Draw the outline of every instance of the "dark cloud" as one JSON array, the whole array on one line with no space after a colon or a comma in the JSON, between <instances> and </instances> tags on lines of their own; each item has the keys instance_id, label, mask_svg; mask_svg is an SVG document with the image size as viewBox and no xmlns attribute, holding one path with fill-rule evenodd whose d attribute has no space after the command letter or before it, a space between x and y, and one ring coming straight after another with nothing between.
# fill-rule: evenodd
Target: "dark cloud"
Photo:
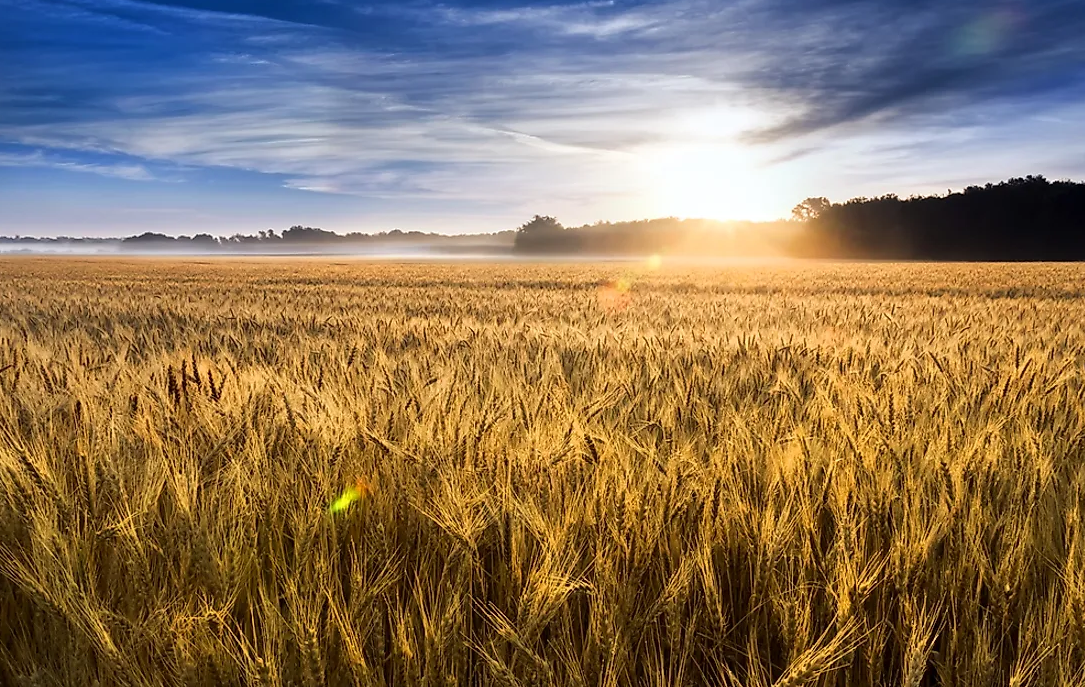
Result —
<instances>
[{"instance_id":1,"label":"dark cloud","mask_svg":"<svg viewBox=\"0 0 1085 687\"><path fill-rule=\"evenodd\" d=\"M1056 0L1014 3L974 0L955 3L906 2L898 0L814 0L799 4L787 1L759 3L749 24L749 38L738 43L757 67L740 75L743 85L794 113L783 121L748 133L748 141L770 142L870 119L882 121L956 108L994 100L1023 100L1039 97L1080 97L1085 83L1085 3Z\"/></svg>"}]
</instances>

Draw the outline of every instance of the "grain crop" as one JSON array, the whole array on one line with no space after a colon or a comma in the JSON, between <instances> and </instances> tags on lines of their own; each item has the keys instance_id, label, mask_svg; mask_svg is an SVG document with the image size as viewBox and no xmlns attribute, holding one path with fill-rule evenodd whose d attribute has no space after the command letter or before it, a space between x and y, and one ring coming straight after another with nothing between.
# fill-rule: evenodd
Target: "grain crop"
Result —
<instances>
[{"instance_id":1,"label":"grain crop","mask_svg":"<svg viewBox=\"0 0 1085 687\"><path fill-rule=\"evenodd\" d=\"M387 263L352 260L219 260L7 258L0 260L0 683L16 685L908 685L1082 685L1085 669L1085 266L925 264L573 264Z\"/></svg>"}]
</instances>

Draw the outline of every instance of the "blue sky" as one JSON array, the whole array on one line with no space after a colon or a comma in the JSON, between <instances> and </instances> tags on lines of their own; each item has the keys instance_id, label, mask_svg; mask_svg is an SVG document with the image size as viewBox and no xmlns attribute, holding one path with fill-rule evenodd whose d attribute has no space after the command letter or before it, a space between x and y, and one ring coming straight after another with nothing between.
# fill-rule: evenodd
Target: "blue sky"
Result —
<instances>
[{"instance_id":1,"label":"blue sky","mask_svg":"<svg viewBox=\"0 0 1085 687\"><path fill-rule=\"evenodd\" d=\"M172 234L252 232L300 223L338 231L424 230L456 233L510 229L536 213L554 214L567 224L673 215L765 219L787 216L793 204L812 194L839 200L861 195L925 193L1028 174L1085 179L1085 4L1077 0L931 2L927 0L684 0L524 3L499 0L368 2L349 0L0 0L0 234L110 236L157 230Z\"/></svg>"}]
</instances>

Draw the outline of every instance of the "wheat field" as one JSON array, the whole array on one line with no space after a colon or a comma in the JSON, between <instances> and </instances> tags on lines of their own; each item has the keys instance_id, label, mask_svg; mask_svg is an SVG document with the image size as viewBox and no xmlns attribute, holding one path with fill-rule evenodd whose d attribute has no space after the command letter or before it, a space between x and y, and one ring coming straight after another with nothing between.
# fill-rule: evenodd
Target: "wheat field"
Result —
<instances>
[{"instance_id":1,"label":"wheat field","mask_svg":"<svg viewBox=\"0 0 1085 687\"><path fill-rule=\"evenodd\" d=\"M907 685L1083 685L1085 678L1085 266L914 264L641 265L415 264L303 260L6 259L0 260L0 683L15 685ZM346 489L356 500L329 510Z\"/></svg>"}]
</instances>

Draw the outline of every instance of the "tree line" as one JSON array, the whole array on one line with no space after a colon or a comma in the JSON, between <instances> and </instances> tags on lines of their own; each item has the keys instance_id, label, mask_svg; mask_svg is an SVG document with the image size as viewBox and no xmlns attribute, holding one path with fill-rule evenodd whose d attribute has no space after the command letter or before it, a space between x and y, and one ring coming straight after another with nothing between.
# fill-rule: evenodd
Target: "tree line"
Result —
<instances>
[{"instance_id":1,"label":"tree line","mask_svg":"<svg viewBox=\"0 0 1085 687\"><path fill-rule=\"evenodd\" d=\"M262 254L370 252L422 249L450 253L465 252L510 251L515 236L512 230L485 234L453 235L397 230L371 234L359 233L340 234L315 227L296 225L280 232L271 229L251 234L235 234L231 236L215 236L205 233L193 235L172 236L156 232L147 232L123 238L100 238L0 236L0 252L127 252L170 253L241 253Z\"/></svg>"},{"instance_id":2,"label":"tree line","mask_svg":"<svg viewBox=\"0 0 1085 687\"><path fill-rule=\"evenodd\" d=\"M809 198L794 209L794 218L805 226L792 248L792 253L803 257L1000 261L1085 260L1085 184L1068 181L1050 182L1042 176L1030 176L982 186L973 186L941 196L856 198L843 203L831 203L825 198Z\"/></svg>"},{"instance_id":3,"label":"tree line","mask_svg":"<svg viewBox=\"0 0 1085 687\"><path fill-rule=\"evenodd\" d=\"M515 250L521 253L596 256L648 255L661 253L699 255L760 256L780 253L794 240L798 225L790 221L762 222L666 218L621 222L599 222L576 227L565 227L553 216L537 215L516 230Z\"/></svg>"},{"instance_id":4,"label":"tree line","mask_svg":"<svg viewBox=\"0 0 1085 687\"><path fill-rule=\"evenodd\" d=\"M790 221L764 223L666 219L563 227L554 217L538 215L517 229L515 247L520 253L619 254L682 253L700 255L784 254L798 257L951 260L1085 260L1085 184L1068 181L1050 182L1042 176L1029 176L936 196L856 198L837 204L825 198L809 198L795 207Z\"/></svg>"},{"instance_id":5,"label":"tree line","mask_svg":"<svg viewBox=\"0 0 1085 687\"><path fill-rule=\"evenodd\" d=\"M261 231L254 235L237 234L227 237L215 237L208 234L174 237L159 233L148 232L121 240L122 248L147 249L166 249L187 247L210 250L252 249L274 251L294 248L329 249L341 248L352 249L371 247L399 247L420 246L443 247L482 245L510 245L513 238L511 231L490 234L452 235L412 231L405 232L399 229L371 234L353 232L341 234L319 228L296 225L279 233L274 230Z\"/></svg>"},{"instance_id":6,"label":"tree line","mask_svg":"<svg viewBox=\"0 0 1085 687\"><path fill-rule=\"evenodd\" d=\"M859 197L837 204L825 198L809 198L795 207L789 220L754 222L667 218L620 222L600 222L567 228L551 215L537 215L513 231L459 236L396 230L374 234L338 233L297 224L279 233L273 230L222 237L204 234L176 237L150 232L122 239L0 237L0 250L42 250L101 251L285 253L359 252L418 248L446 252L556 254L582 257L665 254L708 256L757 256L780 255L822 258L949 260L1085 260L1085 183L1048 180L1042 176L1029 176L945 194L902 198L892 194L873 198Z\"/></svg>"}]
</instances>

